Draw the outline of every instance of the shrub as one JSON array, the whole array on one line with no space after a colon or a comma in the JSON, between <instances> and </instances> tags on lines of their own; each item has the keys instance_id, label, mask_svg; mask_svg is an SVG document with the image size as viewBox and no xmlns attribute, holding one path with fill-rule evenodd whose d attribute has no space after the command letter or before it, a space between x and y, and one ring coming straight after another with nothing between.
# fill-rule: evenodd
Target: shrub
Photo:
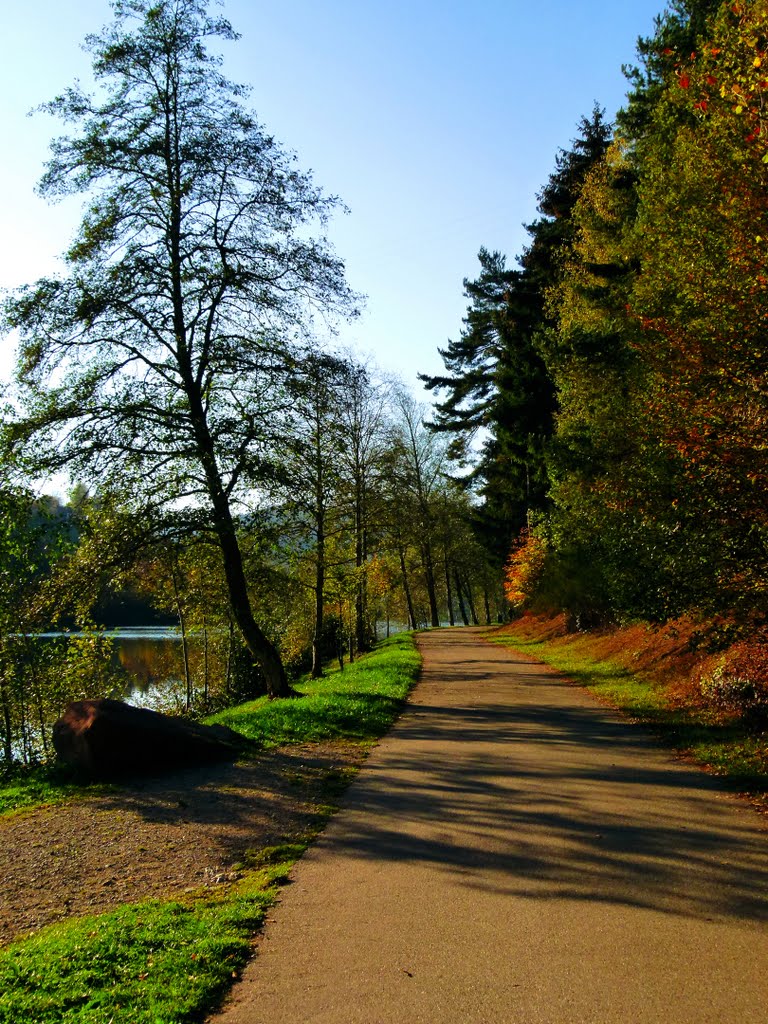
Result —
<instances>
[{"instance_id":1,"label":"shrub","mask_svg":"<svg viewBox=\"0 0 768 1024\"><path fill-rule=\"evenodd\" d=\"M759 724L768 722L768 683L765 679L757 678L743 671L743 666L727 662L717 667L713 672L701 678L700 687L702 695L709 704L720 711L733 714Z\"/></svg>"}]
</instances>

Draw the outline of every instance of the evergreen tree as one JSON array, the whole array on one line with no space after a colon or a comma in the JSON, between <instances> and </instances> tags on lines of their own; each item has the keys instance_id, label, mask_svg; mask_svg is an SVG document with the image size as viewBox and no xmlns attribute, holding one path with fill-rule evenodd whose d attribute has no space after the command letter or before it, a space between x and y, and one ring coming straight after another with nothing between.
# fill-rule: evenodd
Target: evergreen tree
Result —
<instances>
[{"instance_id":1,"label":"evergreen tree","mask_svg":"<svg viewBox=\"0 0 768 1024\"><path fill-rule=\"evenodd\" d=\"M547 292L561 274L563 257L572 239L571 214L587 171L605 153L612 130L597 107L590 118L583 118L571 149L558 153L555 170L538 196L540 218L527 227L532 241L519 259L519 269L507 269L503 255L480 249L481 275L474 281L464 280L465 293L470 301L461 336L441 352L448 374L422 377L427 390L447 393L437 404L433 430L454 434L449 450L452 457L475 465L469 480L476 483L484 504L479 518L485 541L501 564L508 552L511 538L524 526L531 511L546 507L548 484L545 455L556 407L554 383L546 365L547 347L546 329L552 324L547 308ZM478 457L472 459L471 442L481 427L486 431Z\"/></svg>"},{"instance_id":2,"label":"evergreen tree","mask_svg":"<svg viewBox=\"0 0 768 1024\"><path fill-rule=\"evenodd\" d=\"M658 130L653 125L656 111L672 78L696 49L700 37L706 34L709 22L721 6L721 0L672 0L663 14L656 17L653 36L639 38L637 42L638 64L625 66L623 70L630 84L626 104L617 117L617 128L627 141L640 145L647 134Z\"/></svg>"}]
</instances>

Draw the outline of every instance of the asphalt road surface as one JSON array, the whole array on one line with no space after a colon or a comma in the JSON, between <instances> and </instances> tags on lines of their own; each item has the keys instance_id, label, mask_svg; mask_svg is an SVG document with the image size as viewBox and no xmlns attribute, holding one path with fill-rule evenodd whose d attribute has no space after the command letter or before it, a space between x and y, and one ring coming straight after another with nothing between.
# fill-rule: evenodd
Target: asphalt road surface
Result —
<instances>
[{"instance_id":1,"label":"asphalt road surface","mask_svg":"<svg viewBox=\"0 0 768 1024\"><path fill-rule=\"evenodd\" d=\"M596 1024L768 1024L768 836L765 818L706 774L659 749L642 729L621 720L549 669L481 639L482 630L459 628L423 633L424 674L397 726L372 754L325 833L298 864L279 904L273 911L251 965L215 1024Z\"/></svg>"}]
</instances>

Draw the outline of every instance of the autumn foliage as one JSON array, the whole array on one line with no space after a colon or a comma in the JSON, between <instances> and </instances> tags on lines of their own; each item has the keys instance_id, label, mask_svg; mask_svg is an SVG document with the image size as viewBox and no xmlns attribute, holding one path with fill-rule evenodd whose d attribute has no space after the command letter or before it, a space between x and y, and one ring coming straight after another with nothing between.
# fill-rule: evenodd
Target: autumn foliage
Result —
<instances>
[{"instance_id":1,"label":"autumn foliage","mask_svg":"<svg viewBox=\"0 0 768 1024\"><path fill-rule=\"evenodd\" d=\"M547 445L548 505L533 534L525 530L513 543L505 568L505 592L512 606L560 613L569 629L654 627L683 622L697 661L684 702L699 702L711 714L763 722L768 718L768 178L768 3L687 0L670 6L657 21L654 37L639 42L641 63L612 143L580 180L568 217L545 296L545 315L535 336L558 398L553 435Z\"/></svg>"},{"instance_id":2,"label":"autumn foliage","mask_svg":"<svg viewBox=\"0 0 768 1024\"><path fill-rule=\"evenodd\" d=\"M526 528L520 534L506 563L504 571L504 592L507 599L513 607L520 608L533 596L543 573L545 558L545 543L536 533Z\"/></svg>"}]
</instances>

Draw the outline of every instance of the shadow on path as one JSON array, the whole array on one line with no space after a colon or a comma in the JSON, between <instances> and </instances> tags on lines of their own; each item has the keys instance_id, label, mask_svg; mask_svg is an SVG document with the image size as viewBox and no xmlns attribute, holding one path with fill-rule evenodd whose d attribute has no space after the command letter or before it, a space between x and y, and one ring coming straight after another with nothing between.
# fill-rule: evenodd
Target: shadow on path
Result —
<instances>
[{"instance_id":1,"label":"shadow on path","mask_svg":"<svg viewBox=\"0 0 768 1024\"><path fill-rule=\"evenodd\" d=\"M762 922L768 919L768 838L757 815L725 791L719 780L681 763L658 749L642 729L620 720L552 672L504 649L478 644L466 654L467 631L455 631L460 650L444 632L439 641L424 635L425 673L415 699L375 764L365 771L351 790L345 805L356 813L343 815L324 843L328 850L343 857L430 864L451 875L456 884L544 900L565 898L639 907L702 919Z\"/></svg>"}]
</instances>

